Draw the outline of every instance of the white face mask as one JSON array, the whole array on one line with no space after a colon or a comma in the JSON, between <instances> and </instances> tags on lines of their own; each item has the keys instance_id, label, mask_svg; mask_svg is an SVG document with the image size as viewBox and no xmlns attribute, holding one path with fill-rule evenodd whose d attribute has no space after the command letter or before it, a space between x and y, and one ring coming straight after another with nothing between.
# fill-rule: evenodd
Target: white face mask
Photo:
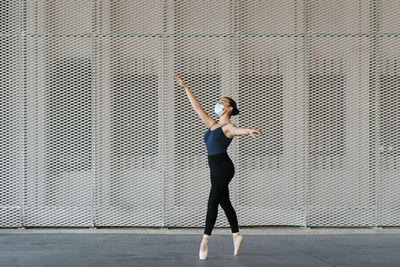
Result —
<instances>
[{"instance_id":1,"label":"white face mask","mask_svg":"<svg viewBox=\"0 0 400 267\"><path fill-rule=\"evenodd\" d=\"M224 106L218 103L216 103L214 110L215 112L218 116L222 115L225 111L223 110Z\"/></svg>"}]
</instances>

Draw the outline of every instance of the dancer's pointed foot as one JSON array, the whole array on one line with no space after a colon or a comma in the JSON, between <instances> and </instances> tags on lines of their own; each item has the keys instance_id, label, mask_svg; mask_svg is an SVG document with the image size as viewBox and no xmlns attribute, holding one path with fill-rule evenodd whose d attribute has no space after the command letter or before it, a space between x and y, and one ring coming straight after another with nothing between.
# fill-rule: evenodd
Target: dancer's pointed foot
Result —
<instances>
[{"instance_id":1,"label":"dancer's pointed foot","mask_svg":"<svg viewBox=\"0 0 400 267\"><path fill-rule=\"evenodd\" d=\"M208 250L208 241L210 236L208 236L204 235L203 240L202 240L199 252L199 259L201 259L205 260L207 258Z\"/></svg>"},{"instance_id":2,"label":"dancer's pointed foot","mask_svg":"<svg viewBox=\"0 0 400 267\"><path fill-rule=\"evenodd\" d=\"M242 243L244 238L238 233L234 233L233 235L234 249L234 255L238 255L240 251Z\"/></svg>"}]
</instances>

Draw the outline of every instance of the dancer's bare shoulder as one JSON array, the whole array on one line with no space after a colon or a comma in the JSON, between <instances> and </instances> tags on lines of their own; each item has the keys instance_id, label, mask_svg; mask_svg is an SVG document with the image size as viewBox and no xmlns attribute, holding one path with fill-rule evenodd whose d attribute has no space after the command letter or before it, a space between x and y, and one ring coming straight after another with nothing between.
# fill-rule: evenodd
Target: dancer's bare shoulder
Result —
<instances>
[{"instance_id":1,"label":"dancer's bare shoulder","mask_svg":"<svg viewBox=\"0 0 400 267\"><path fill-rule=\"evenodd\" d=\"M237 127L236 125L232 123L229 123L224 126L225 128L225 132L224 132L227 137L229 138L233 138L235 135L235 130Z\"/></svg>"}]
</instances>

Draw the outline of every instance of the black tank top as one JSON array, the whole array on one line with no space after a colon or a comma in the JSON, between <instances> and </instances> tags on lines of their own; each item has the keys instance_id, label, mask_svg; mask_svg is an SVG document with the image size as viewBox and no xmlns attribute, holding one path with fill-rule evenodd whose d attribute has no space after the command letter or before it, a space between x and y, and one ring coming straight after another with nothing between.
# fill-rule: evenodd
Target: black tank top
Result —
<instances>
[{"instance_id":1,"label":"black tank top","mask_svg":"<svg viewBox=\"0 0 400 267\"><path fill-rule=\"evenodd\" d=\"M225 124L213 130L211 130L211 125L210 127L205 133L203 137L205 143L207 148L208 154L209 155L213 155L218 154L224 152L226 152L228 147L230 144L233 138L229 138L224 135L222 128Z\"/></svg>"}]
</instances>

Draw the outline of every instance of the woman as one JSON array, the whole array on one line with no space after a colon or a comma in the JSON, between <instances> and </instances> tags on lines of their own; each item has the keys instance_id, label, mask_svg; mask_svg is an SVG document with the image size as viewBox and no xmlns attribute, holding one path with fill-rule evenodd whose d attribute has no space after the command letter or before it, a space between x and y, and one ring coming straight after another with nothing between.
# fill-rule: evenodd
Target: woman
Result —
<instances>
[{"instance_id":1,"label":"woman","mask_svg":"<svg viewBox=\"0 0 400 267\"><path fill-rule=\"evenodd\" d=\"M263 135L262 131L249 128L238 127L230 122L230 117L239 114L235 101L228 97L222 97L215 106L215 112L219 117L218 123L204 111L198 101L184 82L177 75L173 78L184 88L193 108L209 129L206 132L203 137L208 153L208 163L210 168L211 184L211 188L208 201L208 205L203 238L200 248L199 255L199 259L206 259L208 252L208 242L217 217L219 203L224 211L228 219L233 236L234 248L234 255L238 255L242 244L243 238L239 233L238 223L236 213L230 201L228 185L233 177L235 172L233 163L227 153L227 149L234 136L249 134L255 139L254 132Z\"/></svg>"}]
</instances>

